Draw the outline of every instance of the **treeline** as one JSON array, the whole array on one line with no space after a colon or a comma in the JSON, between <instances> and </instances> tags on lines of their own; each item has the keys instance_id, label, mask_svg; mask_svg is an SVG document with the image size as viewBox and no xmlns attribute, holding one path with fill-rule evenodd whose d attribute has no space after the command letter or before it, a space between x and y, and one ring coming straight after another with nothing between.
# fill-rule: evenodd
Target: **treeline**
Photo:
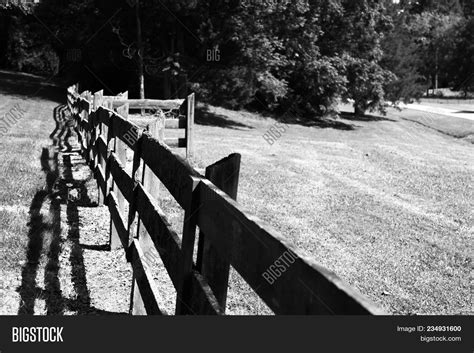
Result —
<instances>
[{"instance_id":1,"label":"treeline","mask_svg":"<svg viewBox=\"0 0 474 353\"><path fill-rule=\"evenodd\" d=\"M384 110L386 100L397 101L418 97L429 88L450 87L467 92L473 88L474 26L471 1L453 0L400 1L342 0L129 0L125 1L85 0L44 0L34 8L4 7L0 15L2 33L0 37L0 53L4 53L3 64L18 70L58 76L82 82L92 88L106 87L113 93L127 89L137 97L140 90L139 77L144 75L146 96L169 98L181 94L185 88L196 91L200 100L235 108L248 107L283 112L291 108L302 115L315 116L334 109L337 99L353 99L356 113L360 114L368 110Z\"/></svg>"}]
</instances>

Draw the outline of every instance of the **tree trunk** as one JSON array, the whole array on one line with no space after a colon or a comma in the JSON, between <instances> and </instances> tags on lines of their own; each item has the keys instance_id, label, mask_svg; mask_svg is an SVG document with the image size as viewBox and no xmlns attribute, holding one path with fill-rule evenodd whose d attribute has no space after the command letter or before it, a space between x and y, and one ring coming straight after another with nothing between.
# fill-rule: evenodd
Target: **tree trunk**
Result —
<instances>
[{"instance_id":1,"label":"tree trunk","mask_svg":"<svg viewBox=\"0 0 474 353\"><path fill-rule=\"evenodd\" d=\"M438 48L436 48L435 53L435 90L438 90L438 74L439 66L438 68L439 63L439 59Z\"/></svg>"},{"instance_id":2,"label":"tree trunk","mask_svg":"<svg viewBox=\"0 0 474 353\"><path fill-rule=\"evenodd\" d=\"M143 61L144 51L142 39L141 23L140 14L140 1L136 1L136 17L137 31L138 61L138 65L139 87L139 91L140 99L145 99L145 91L144 70L144 65ZM145 112L143 108L141 112L143 116Z\"/></svg>"},{"instance_id":3,"label":"tree trunk","mask_svg":"<svg viewBox=\"0 0 474 353\"><path fill-rule=\"evenodd\" d=\"M354 112L355 116L356 116L360 117L365 115L365 110L360 103L355 102L354 105Z\"/></svg>"}]
</instances>

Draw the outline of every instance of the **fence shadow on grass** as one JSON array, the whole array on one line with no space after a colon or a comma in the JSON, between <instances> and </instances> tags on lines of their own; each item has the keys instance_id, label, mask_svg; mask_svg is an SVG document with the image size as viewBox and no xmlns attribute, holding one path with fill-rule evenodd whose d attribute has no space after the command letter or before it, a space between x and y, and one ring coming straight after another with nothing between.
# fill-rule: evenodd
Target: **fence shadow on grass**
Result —
<instances>
[{"instance_id":1,"label":"fence shadow on grass","mask_svg":"<svg viewBox=\"0 0 474 353\"><path fill-rule=\"evenodd\" d=\"M70 131L65 132L61 129L69 129L71 125L65 124L55 118L56 122L56 129L51 135L55 146L44 148L41 155L41 165L46 177L46 186L35 194L30 206L30 214L26 262L22 270L22 280L18 291L20 295L20 302L18 314L35 314L35 304L37 299L44 299L47 315L62 315L66 310L75 312L79 314L120 314L101 310L91 306L91 301L87 283L83 252L86 247L80 244L79 217L78 207L93 207L98 205L90 200L86 185L87 180L75 180L73 174L74 162L71 156L78 156L78 153L64 153L62 157L63 167L61 172L59 166L59 158L58 147L62 143L56 138L58 131L65 136L71 135ZM75 299L65 298L61 292L60 269L59 258L64 241L61 237L61 204L66 206L66 221L68 229L66 239L70 252L69 260L71 269L71 282L76 295ZM37 285L38 275L42 272L40 267L44 262L44 289ZM69 189L77 189L79 197L71 201L69 195ZM106 246L96 246L93 250L100 251L107 250ZM44 256L47 261L41 261Z\"/></svg>"},{"instance_id":2,"label":"fence shadow on grass","mask_svg":"<svg viewBox=\"0 0 474 353\"><path fill-rule=\"evenodd\" d=\"M36 193L31 203L29 213L30 215L27 250L26 255L26 262L22 270L22 281L19 291L21 300L18 314L34 314L35 302L38 297L45 300L48 314L57 314L63 311L63 303L58 284L58 258L60 246L60 205L57 199L53 197L53 190L55 182L59 176L58 167L58 154L51 148L44 148L41 155L41 166L46 175L46 187ZM50 244L47 263L45 267L45 290L37 287L36 282L43 248L49 234Z\"/></svg>"},{"instance_id":3,"label":"fence shadow on grass","mask_svg":"<svg viewBox=\"0 0 474 353\"><path fill-rule=\"evenodd\" d=\"M69 143L69 138L73 136L73 132L77 136L79 140L79 144L82 145L83 141L82 141L78 130L77 125L70 115L65 104L62 104L55 107L53 111L53 118L56 124L55 128L49 137L53 140L53 145L58 147L59 149L68 151L72 151L74 150L73 146ZM80 151L77 148L76 151Z\"/></svg>"}]
</instances>

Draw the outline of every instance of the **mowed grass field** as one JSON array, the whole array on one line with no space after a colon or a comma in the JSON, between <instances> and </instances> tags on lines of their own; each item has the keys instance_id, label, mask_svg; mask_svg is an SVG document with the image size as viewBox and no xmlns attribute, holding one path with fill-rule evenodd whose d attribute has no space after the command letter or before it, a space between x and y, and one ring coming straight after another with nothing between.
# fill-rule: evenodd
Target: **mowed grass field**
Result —
<instances>
[{"instance_id":1,"label":"mowed grass field","mask_svg":"<svg viewBox=\"0 0 474 353\"><path fill-rule=\"evenodd\" d=\"M202 168L234 152L242 153L242 161L238 200L249 213L254 214L282 234L305 255L312 257L323 266L331 270L391 314L466 314L471 312L471 287L474 190L474 145L466 139L453 137L439 131L451 124L441 122L441 128L434 129L414 121L413 113L390 110L387 117L370 117L359 120L347 118L313 125L289 123L281 137L270 145L262 136L276 123L274 119L247 112L238 112L216 107L199 106L196 115L196 153L192 164ZM25 259L32 199L45 186L45 175L40 163L41 148L51 144L48 136L53 129L52 110L56 103L52 87L36 92L37 84L25 84L25 93L20 95L16 89L9 89L8 76L0 76L0 112L2 116L19 100L27 113L0 141L0 206L1 276L3 283L20 275ZM252 296L229 296L230 313L244 313L246 306L258 305ZM91 207L88 217L80 217L80 229L87 229L90 238L94 229L107 229L107 216L98 227ZM468 135L474 133L474 124L462 122L460 129ZM265 308L248 308L251 313L267 313ZM97 261L85 270L97 272ZM105 273L101 270L96 276L99 280ZM113 273L112 266L107 273L108 279ZM88 277L88 283L99 284ZM108 311L120 311L112 306Z\"/></svg>"},{"instance_id":2,"label":"mowed grass field","mask_svg":"<svg viewBox=\"0 0 474 353\"><path fill-rule=\"evenodd\" d=\"M392 314L455 314L471 312L471 279L474 225L474 145L465 140L451 137L413 121L413 111L400 112L390 109L386 117L374 117L361 120L340 119L331 127L290 125L280 138L271 145L262 137L276 121L249 113L237 112L215 107L202 108L197 120L202 124L196 127L197 158L201 168L233 152L242 153L242 161L238 201L251 213L255 214L285 236L306 255L314 258ZM466 120L459 123L468 135L474 133L474 122ZM450 127L449 121L440 127Z\"/></svg>"}]
</instances>

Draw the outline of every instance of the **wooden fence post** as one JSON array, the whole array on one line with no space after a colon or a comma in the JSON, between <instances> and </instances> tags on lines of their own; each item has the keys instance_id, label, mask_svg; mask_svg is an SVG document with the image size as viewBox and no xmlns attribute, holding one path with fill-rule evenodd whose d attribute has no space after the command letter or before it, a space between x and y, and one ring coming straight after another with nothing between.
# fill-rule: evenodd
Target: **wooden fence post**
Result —
<instances>
[{"instance_id":1,"label":"wooden fence post","mask_svg":"<svg viewBox=\"0 0 474 353\"><path fill-rule=\"evenodd\" d=\"M102 135L102 124L98 120L97 112L98 108L102 105L103 101L103 90L94 93L93 112L94 110L95 118L91 125L92 131L92 137L91 139L92 147L95 147L96 142L98 138ZM94 152L95 148L90 148L90 157L92 161L93 169L94 170L100 162L101 158L100 153L95 154Z\"/></svg>"},{"instance_id":2,"label":"wooden fence post","mask_svg":"<svg viewBox=\"0 0 474 353\"><path fill-rule=\"evenodd\" d=\"M89 131L83 127L89 122L89 117L91 113L92 109L92 97L88 91L83 92L82 111L80 115L80 123L79 121L80 126L75 126L77 130L75 131L79 132L80 141L77 141L80 143L81 153L83 155L87 162L89 162L88 159L87 152L89 145L89 141L90 131Z\"/></svg>"},{"instance_id":3,"label":"wooden fence post","mask_svg":"<svg viewBox=\"0 0 474 353\"><path fill-rule=\"evenodd\" d=\"M116 138L115 152L119 161L120 161L125 169L127 165L127 146L123 140ZM129 108L128 103L116 109L119 116L122 116L127 121L129 117ZM120 210L124 215L125 205L125 198L117 187L117 197L119 205Z\"/></svg>"},{"instance_id":4,"label":"wooden fence post","mask_svg":"<svg viewBox=\"0 0 474 353\"><path fill-rule=\"evenodd\" d=\"M143 164L142 179L142 184L145 190L148 191L157 201L159 196L160 182L158 178L154 174L149 167ZM133 278L130 301L130 314L135 315L145 315L146 312L143 301L139 292L135 277ZM164 141L165 116L162 113L159 117L149 125L148 131L150 135L160 141ZM138 217L137 222L135 238L140 238L146 231L145 227ZM139 165L134 162L134 166L133 173L135 173ZM135 227L133 224L129 224L129 231ZM135 153L141 153L138 149ZM139 159L139 155L133 157Z\"/></svg>"},{"instance_id":5,"label":"wooden fence post","mask_svg":"<svg viewBox=\"0 0 474 353\"><path fill-rule=\"evenodd\" d=\"M87 126L89 125L93 111L93 107L94 95L89 91L87 91L87 93L86 98L89 104L88 105L88 110L86 115L87 117ZM86 132L85 141L86 146L86 150L87 152L89 148L91 148L90 144L92 136L92 130L88 129ZM89 157L86 153L86 159L90 158Z\"/></svg>"},{"instance_id":6,"label":"wooden fence post","mask_svg":"<svg viewBox=\"0 0 474 353\"><path fill-rule=\"evenodd\" d=\"M149 167L144 166L143 184L145 189L158 201L159 195L159 191L160 183L158 178L154 174ZM163 113L161 113L160 116L149 125L149 132L152 137L162 142L164 141L165 117Z\"/></svg>"},{"instance_id":7,"label":"wooden fence post","mask_svg":"<svg viewBox=\"0 0 474 353\"><path fill-rule=\"evenodd\" d=\"M143 300L140 293L138 285L136 280L135 273L132 273L132 282L129 307L129 314L134 315L146 315L146 312ZM134 238L138 238L140 230L140 221L138 213L136 211L137 193L134 191L129 209L128 226L128 234ZM141 153L140 140L138 140L134 153L134 157L132 171L132 178L136 181L137 176L141 163ZM131 252L129 247L126 251L127 261L133 264L134 259L133 256L137 253ZM143 179L143 172L141 177ZM133 231L135 229L135 234Z\"/></svg>"},{"instance_id":8,"label":"wooden fence post","mask_svg":"<svg viewBox=\"0 0 474 353\"><path fill-rule=\"evenodd\" d=\"M186 158L191 158L194 153L194 143L193 139L194 131L194 126L195 104L195 94L193 93L186 98L186 128L185 132L186 146Z\"/></svg>"},{"instance_id":9,"label":"wooden fence post","mask_svg":"<svg viewBox=\"0 0 474 353\"><path fill-rule=\"evenodd\" d=\"M184 208L185 209L183 230L182 234L181 251L181 262L179 272L179 280L177 288L176 315L182 315L193 314L190 310L192 295L192 286L193 256L197 224L196 220L198 207L197 204L197 200L195 191L197 186L200 182L198 178L192 177L192 182L189 190L185 191L190 194L188 201Z\"/></svg>"},{"instance_id":10,"label":"wooden fence post","mask_svg":"<svg viewBox=\"0 0 474 353\"><path fill-rule=\"evenodd\" d=\"M91 131L91 136L89 150L89 157L91 161L91 166L94 172L95 172L98 166L104 166L103 156L100 154L96 148L96 143L98 139L102 136L102 123L99 122L98 115L98 108L102 105L103 101L103 90L94 93L94 101L93 105L94 115L94 119L90 125L92 130ZM106 195L103 194L98 182L98 205L103 205L105 200ZM105 174L105 169L103 169L103 170ZM104 140L106 141L107 137Z\"/></svg>"},{"instance_id":11,"label":"wooden fence post","mask_svg":"<svg viewBox=\"0 0 474 353\"><path fill-rule=\"evenodd\" d=\"M127 163L127 147L123 141L119 137L115 137L114 142L114 147L113 149L116 155L119 162L125 167ZM110 230L110 249L113 250L122 247L122 244L118 233L111 217L110 221L111 225ZM117 207L123 216L125 213L125 199L123 195L119 189L115 187L115 184L112 178L111 188L114 192L116 194L118 203ZM116 109L117 110L117 114L128 121L128 116L129 108L128 103ZM112 122L112 129L114 129L114 125ZM108 171L106 174L109 175Z\"/></svg>"},{"instance_id":12,"label":"wooden fence post","mask_svg":"<svg viewBox=\"0 0 474 353\"><path fill-rule=\"evenodd\" d=\"M145 190L149 192L152 197L157 201L159 200L160 181L152 171L150 168L145 165L143 165L141 182ZM148 131L151 136L158 140L162 142L164 141L165 117L163 113L159 117L148 125ZM141 234L146 231L142 223L138 220L137 230L136 237L139 238Z\"/></svg>"},{"instance_id":13,"label":"wooden fence post","mask_svg":"<svg viewBox=\"0 0 474 353\"><path fill-rule=\"evenodd\" d=\"M223 313L225 313L230 265L229 259L222 257L216 249L206 238L205 234L200 232L199 237L196 266L198 271L206 278L220 306ZM240 169L241 154L232 154L227 157L211 165L206 168L205 177L235 200L237 199L238 185ZM221 236L232 236L229 234L224 234Z\"/></svg>"}]
</instances>

